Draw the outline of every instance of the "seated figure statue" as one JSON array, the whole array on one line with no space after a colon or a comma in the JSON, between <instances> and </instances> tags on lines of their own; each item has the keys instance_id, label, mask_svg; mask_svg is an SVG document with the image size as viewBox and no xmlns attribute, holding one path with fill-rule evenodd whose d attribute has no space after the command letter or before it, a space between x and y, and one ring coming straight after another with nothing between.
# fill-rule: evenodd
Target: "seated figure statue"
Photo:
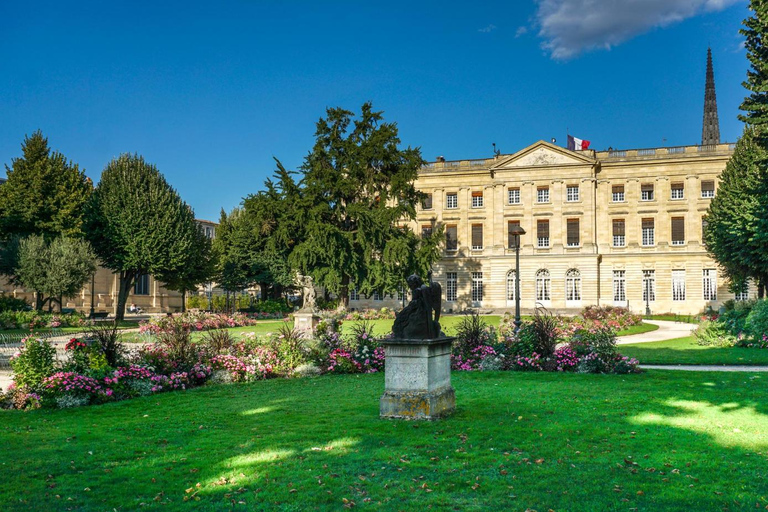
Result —
<instances>
[{"instance_id":1,"label":"seated figure statue","mask_svg":"<svg viewBox=\"0 0 768 512\"><path fill-rule=\"evenodd\" d=\"M412 293L412 300L396 317L393 327L393 334L396 339L433 339L445 337L441 330L439 321L441 306L441 287L439 283L431 282L425 285L419 276L414 274L408 277L407 281Z\"/></svg>"}]
</instances>

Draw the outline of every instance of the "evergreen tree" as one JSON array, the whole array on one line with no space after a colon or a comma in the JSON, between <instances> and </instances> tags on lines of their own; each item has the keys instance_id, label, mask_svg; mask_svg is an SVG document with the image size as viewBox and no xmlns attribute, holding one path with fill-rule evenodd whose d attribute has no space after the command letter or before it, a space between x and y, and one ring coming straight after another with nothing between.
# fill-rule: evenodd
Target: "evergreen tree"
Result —
<instances>
[{"instance_id":1,"label":"evergreen tree","mask_svg":"<svg viewBox=\"0 0 768 512\"><path fill-rule=\"evenodd\" d=\"M113 160L106 166L86 208L85 223L87 235L103 265L119 274L119 288L116 320L123 320L128 295L137 276L144 274L168 277L177 273L183 273L190 260L190 255L194 254L198 228L192 210L168 183L155 166L146 162L141 156L125 154Z\"/></svg>"},{"instance_id":2,"label":"evergreen tree","mask_svg":"<svg viewBox=\"0 0 768 512\"><path fill-rule=\"evenodd\" d=\"M758 130L756 134L761 143L765 145L768 134L768 47L765 40L768 29L768 0L751 0L750 5L753 15L742 22L744 26L739 32L746 37L745 46L751 67L747 73L747 79L742 85L751 93L744 101L740 107L744 114L740 115L739 119Z\"/></svg>"},{"instance_id":3,"label":"evergreen tree","mask_svg":"<svg viewBox=\"0 0 768 512\"><path fill-rule=\"evenodd\" d=\"M47 301L50 309L54 301L61 303L61 298L75 296L82 288L96 270L95 257L88 242L80 238L56 237L48 243L42 235L31 235L22 239L15 238L9 245L13 248L15 263L11 280L16 284L35 290L36 294L36 309L41 310Z\"/></svg>"},{"instance_id":4,"label":"evergreen tree","mask_svg":"<svg viewBox=\"0 0 768 512\"><path fill-rule=\"evenodd\" d=\"M290 263L303 274L313 276L315 284L339 296L343 305L347 305L349 288L352 284L363 293L371 293L375 290L396 291L405 281L405 277L413 272L425 273L437 257L436 245L442 233L438 229L428 240L422 240L405 226L416 216L415 206L423 197L413 186L423 162L419 149L408 147L401 150L396 124L383 121L382 113L374 111L370 103L365 103L359 117L354 120L352 112L339 108L327 109L327 118L318 120L315 145L302 166L301 197L297 198L293 210L302 230L300 241L291 252Z\"/></svg>"},{"instance_id":5,"label":"evergreen tree","mask_svg":"<svg viewBox=\"0 0 768 512\"><path fill-rule=\"evenodd\" d=\"M767 152L755 138L755 129L747 127L736 145L734 152L721 175L717 196L712 200L707 215L707 226L704 239L707 249L733 283L742 283L748 278L754 278L761 288L768 282L768 262L765 258L768 244L757 236L765 209L767 196L760 192L761 187L768 177L765 166L760 163L766 160Z\"/></svg>"},{"instance_id":6,"label":"evergreen tree","mask_svg":"<svg viewBox=\"0 0 768 512\"><path fill-rule=\"evenodd\" d=\"M14 236L24 237L31 234L39 234L51 237L61 234L67 236L83 236L82 227L83 208L92 190L92 183L76 165L70 162L60 153L51 151L48 146L48 141L39 130L30 137L26 137L22 147L23 156L12 161L11 167L6 166L8 179L0 188L0 239L8 240Z\"/></svg>"}]
</instances>

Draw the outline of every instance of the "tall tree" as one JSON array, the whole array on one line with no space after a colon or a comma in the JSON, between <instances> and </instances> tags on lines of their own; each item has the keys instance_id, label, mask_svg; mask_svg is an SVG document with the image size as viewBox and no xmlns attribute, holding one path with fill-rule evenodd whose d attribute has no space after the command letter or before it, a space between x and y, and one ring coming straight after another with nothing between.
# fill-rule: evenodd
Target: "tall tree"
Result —
<instances>
[{"instance_id":1,"label":"tall tree","mask_svg":"<svg viewBox=\"0 0 768 512\"><path fill-rule=\"evenodd\" d=\"M186 293L212 280L216 273L216 260L213 254L211 240L205 233L202 226L198 225L195 234L195 241L187 255L188 260L185 266L178 271L161 273L157 277L164 282L167 289L178 291L182 296L182 311L186 311Z\"/></svg>"},{"instance_id":2,"label":"tall tree","mask_svg":"<svg viewBox=\"0 0 768 512\"><path fill-rule=\"evenodd\" d=\"M36 131L30 137L26 137L22 146L23 157L14 159L10 167L6 167L8 179L0 188L0 238L7 240L14 236L26 236L32 234L39 234L51 237L61 234L67 236L82 236L83 208L93 188L91 181L77 165L70 162L59 152L51 152L47 140L40 131Z\"/></svg>"},{"instance_id":3,"label":"tall tree","mask_svg":"<svg viewBox=\"0 0 768 512\"><path fill-rule=\"evenodd\" d=\"M431 244L438 234L425 241L404 226L416 217L415 206L423 196L413 186L423 162L419 148L401 148L396 124L384 122L382 113L374 111L370 103L365 103L358 118L350 111L339 108L328 108L326 118L318 121L315 135L316 143L302 165L302 193L294 210L301 212L302 238L291 253L290 261L301 273L312 276L316 284L340 296L343 306L347 305L350 284L365 294L380 290L395 291L410 272L425 271L435 260L436 251L418 251L419 246ZM413 257L417 253L426 259L418 261Z\"/></svg>"},{"instance_id":4,"label":"tall tree","mask_svg":"<svg viewBox=\"0 0 768 512\"><path fill-rule=\"evenodd\" d=\"M85 223L86 231L97 255L104 265L119 274L119 288L116 319L123 320L128 295L137 276L144 274L159 276L169 276L183 271L188 264L197 242L197 227L192 209L183 201L154 165L148 163L139 155L124 154L113 160L106 166L86 208Z\"/></svg>"},{"instance_id":5,"label":"tall tree","mask_svg":"<svg viewBox=\"0 0 768 512\"><path fill-rule=\"evenodd\" d=\"M751 68L747 72L747 80L743 82L743 86L751 93L743 102L740 107L744 114L739 115L739 119L757 130L755 135L761 143L765 144L768 133L768 47L765 39L768 32L768 0L750 0L750 8L753 12L752 16L744 20L740 33L745 36L745 47Z\"/></svg>"},{"instance_id":6,"label":"tall tree","mask_svg":"<svg viewBox=\"0 0 768 512\"><path fill-rule=\"evenodd\" d=\"M41 310L47 301L52 308L52 302L57 301L61 307L61 298L74 296L79 292L95 271L95 257L88 242L79 238L57 237L49 242L42 235L31 235L22 239L16 238L8 245L14 248L14 273L11 280L17 284L36 291L36 309Z\"/></svg>"},{"instance_id":7,"label":"tall tree","mask_svg":"<svg viewBox=\"0 0 768 512\"><path fill-rule=\"evenodd\" d=\"M768 153L756 139L754 128L747 127L736 145L734 152L721 175L717 196L712 200L707 215L707 227L705 231L705 244L708 251L724 270L733 283L742 283L748 278L754 278L761 288L768 283L768 265L764 258L764 254L768 249L768 245L757 236L767 196L760 193L760 188L768 178L764 162Z\"/></svg>"}]
</instances>

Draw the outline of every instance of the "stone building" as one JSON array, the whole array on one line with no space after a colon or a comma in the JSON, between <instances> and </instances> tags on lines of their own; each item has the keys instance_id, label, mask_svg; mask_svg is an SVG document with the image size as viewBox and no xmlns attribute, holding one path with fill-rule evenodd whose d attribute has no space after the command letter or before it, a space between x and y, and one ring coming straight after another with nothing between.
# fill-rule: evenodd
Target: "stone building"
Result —
<instances>
[{"instance_id":1,"label":"stone building","mask_svg":"<svg viewBox=\"0 0 768 512\"><path fill-rule=\"evenodd\" d=\"M520 244L520 297L522 309L529 311L539 304L555 311L574 312L588 305L621 305L638 312L650 311L694 314L733 298L745 298L755 291L743 290L735 296L703 246L702 233L707 207L716 193L719 176L734 149L734 144L720 143L711 54L708 54L702 145L602 151L572 151L541 140L512 154L486 159L431 162L420 171L416 187L428 195L410 228L423 233L442 225L447 235L441 260L435 265L433 278L443 284L446 310L482 309L507 310L514 307L515 250L509 228L518 223L525 231ZM396 297L361 297L353 292L350 307L396 306Z\"/></svg>"}]
</instances>

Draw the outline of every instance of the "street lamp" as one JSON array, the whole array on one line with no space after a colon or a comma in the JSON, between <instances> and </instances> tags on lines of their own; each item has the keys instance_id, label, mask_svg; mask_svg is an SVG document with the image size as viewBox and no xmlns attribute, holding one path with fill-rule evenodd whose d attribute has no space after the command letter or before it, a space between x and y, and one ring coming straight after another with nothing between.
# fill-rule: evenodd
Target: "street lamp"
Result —
<instances>
[{"instance_id":1,"label":"street lamp","mask_svg":"<svg viewBox=\"0 0 768 512\"><path fill-rule=\"evenodd\" d=\"M91 287L90 314L90 318L93 318L95 313L94 305L95 295L95 272L96 274L95 270L92 275Z\"/></svg>"},{"instance_id":2,"label":"street lamp","mask_svg":"<svg viewBox=\"0 0 768 512\"><path fill-rule=\"evenodd\" d=\"M650 305L649 303L650 299L650 279L646 278L645 281L645 285L646 307L646 317L650 318L651 314Z\"/></svg>"},{"instance_id":3,"label":"street lamp","mask_svg":"<svg viewBox=\"0 0 768 512\"><path fill-rule=\"evenodd\" d=\"M515 308L514 333L517 334L521 326L520 305L520 237L525 234L525 230L518 224L517 224L510 227L509 234L513 236L516 255L515 291Z\"/></svg>"}]
</instances>

